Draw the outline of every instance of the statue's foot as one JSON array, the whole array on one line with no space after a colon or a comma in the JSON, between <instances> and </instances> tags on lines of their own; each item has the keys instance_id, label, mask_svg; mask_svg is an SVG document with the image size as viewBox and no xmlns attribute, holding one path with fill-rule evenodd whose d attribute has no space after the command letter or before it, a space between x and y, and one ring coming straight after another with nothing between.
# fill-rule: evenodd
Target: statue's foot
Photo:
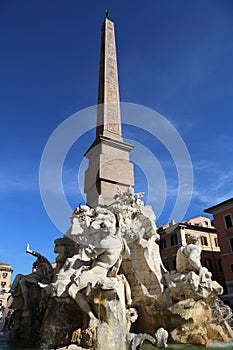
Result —
<instances>
[{"instance_id":1,"label":"statue's foot","mask_svg":"<svg viewBox=\"0 0 233 350\"><path fill-rule=\"evenodd\" d=\"M40 282L38 282L38 286L39 284L40 288L44 288L48 286L48 284L44 284Z\"/></svg>"},{"instance_id":2,"label":"statue's foot","mask_svg":"<svg viewBox=\"0 0 233 350\"><path fill-rule=\"evenodd\" d=\"M47 294L52 295L53 293L53 289L51 284L44 284L40 282L38 282L39 287L43 289Z\"/></svg>"},{"instance_id":3,"label":"statue's foot","mask_svg":"<svg viewBox=\"0 0 233 350\"><path fill-rule=\"evenodd\" d=\"M127 306L128 307L130 308L132 304L132 299L131 298L126 301L127 303L126 302Z\"/></svg>"}]
</instances>

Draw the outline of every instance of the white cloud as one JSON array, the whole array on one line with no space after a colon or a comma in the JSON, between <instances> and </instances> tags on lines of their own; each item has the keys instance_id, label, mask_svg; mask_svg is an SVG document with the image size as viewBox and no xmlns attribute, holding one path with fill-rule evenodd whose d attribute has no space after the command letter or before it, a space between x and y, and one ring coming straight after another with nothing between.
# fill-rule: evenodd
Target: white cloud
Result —
<instances>
[{"instance_id":1,"label":"white cloud","mask_svg":"<svg viewBox=\"0 0 233 350\"><path fill-rule=\"evenodd\" d=\"M201 166L198 170L199 172L199 176L196 180L196 183L193 194L193 198L201 202L206 206L216 204L233 197L233 169L229 170L216 168L213 163L209 162L211 163L206 163L207 166L202 168L203 172L202 174L201 170Z\"/></svg>"},{"instance_id":2,"label":"white cloud","mask_svg":"<svg viewBox=\"0 0 233 350\"><path fill-rule=\"evenodd\" d=\"M12 192L18 191L22 192L29 191L33 191L38 189L38 174L21 174L23 173L16 174L12 172L3 172L0 176L0 191L2 194Z\"/></svg>"}]
</instances>

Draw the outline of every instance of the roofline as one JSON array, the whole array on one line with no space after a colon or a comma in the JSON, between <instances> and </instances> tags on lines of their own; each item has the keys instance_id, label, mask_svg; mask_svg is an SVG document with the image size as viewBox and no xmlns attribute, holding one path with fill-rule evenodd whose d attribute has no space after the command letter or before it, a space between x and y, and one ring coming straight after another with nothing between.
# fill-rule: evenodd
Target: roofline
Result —
<instances>
[{"instance_id":1,"label":"roofline","mask_svg":"<svg viewBox=\"0 0 233 350\"><path fill-rule=\"evenodd\" d=\"M179 227L187 228L187 229L199 231L206 231L210 233L216 233L216 228L212 226L213 227L199 226L198 226L191 224L184 223L180 222L181 223L176 223L175 225L164 227L166 228L162 228L163 226L158 227L158 232L159 234L167 231L171 231L166 233L171 233L176 229Z\"/></svg>"},{"instance_id":2,"label":"roofline","mask_svg":"<svg viewBox=\"0 0 233 350\"><path fill-rule=\"evenodd\" d=\"M0 265L5 265L12 266L10 264L2 262L0 262Z\"/></svg>"},{"instance_id":3,"label":"roofline","mask_svg":"<svg viewBox=\"0 0 233 350\"><path fill-rule=\"evenodd\" d=\"M6 263L0 262L0 268L3 267L13 268L12 267L12 265Z\"/></svg>"},{"instance_id":4,"label":"roofline","mask_svg":"<svg viewBox=\"0 0 233 350\"><path fill-rule=\"evenodd\" d=\"M204 212L208 213L212 213L213 210L217 209L217 208L229 203L232 201L233 203L233 197L229 199L213 206L204 210Z\"/></svg>"}]
</instances>

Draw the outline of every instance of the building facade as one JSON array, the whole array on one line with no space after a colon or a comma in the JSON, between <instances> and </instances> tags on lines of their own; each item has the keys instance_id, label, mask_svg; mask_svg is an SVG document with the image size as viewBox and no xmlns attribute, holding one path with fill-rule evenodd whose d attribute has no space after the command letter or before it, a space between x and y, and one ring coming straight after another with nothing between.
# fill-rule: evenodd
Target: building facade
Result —
<instances>
[{"instance_id":1,"label":"building facade","mask_svg":"<svg viewBox=\"0 0 233 350\"><path fill-rule=\"evenodd\" d=\"M11 265L4 263L0 262L0 307L6 307L9 294L11 277L13 271Z\"/></svg>"},{"instance_id":2,"label":"building facade","mask_svg":"<svg viewBox=\"0 0 233 350\"><path fill-rule=\"evenodd\" d=\"M205 210L205 212L209 213L213 215L216 229L218 236L219 243L221 250L221 254L222 266L225 278L226 288L228 294L233 294L233 197L232 199L227 200Z\"/></svg>"},{"instance_id":3,"label":"building facade","mask_svg":"<svg viewBox=\"0 0 233 350\"><path fill-rule=\"evenodd\" d=\"M225 289L224 280L224 276L221 262L220 249L218 238L215 227L212 226L211 221L208 217L199 216L183 222L177 223L172 222L166 225L158 227L158 232L160 235L160 252L164 265L168 271L176 270L176 254L179 248L180 247L186 245L188 237L194 234L200 236L200 245L202 249L201 261L202 265L212 272L212 278L222 285Z\"/></svg>"}]
</instances>

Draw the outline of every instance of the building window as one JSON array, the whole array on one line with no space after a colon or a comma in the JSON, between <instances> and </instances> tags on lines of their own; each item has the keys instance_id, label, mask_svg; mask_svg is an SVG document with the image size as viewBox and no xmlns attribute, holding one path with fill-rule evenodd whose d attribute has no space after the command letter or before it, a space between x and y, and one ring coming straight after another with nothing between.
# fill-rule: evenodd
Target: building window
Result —
<instances>
[{"instance_id":1,"label":"building window","mask_svg":"<svg viewBox=\"0 0 233 350\"><path fill-rule=\"evenodd\" d=\"M229 239L230 247L231 247L231 251L233 251L233 237Z\"/></svg>"},{"instance_id":2,"label":"building window","mask_svg":"<svg viewBox=\"0 0 233 350\"><path fill-rule=\"evenodd\" d=\"M225 227L228 228L233 227L232 218L230 214L225 216L224 215Z\"/></svg>"},{"instance_id":3,"label":"building window","mask_svg":"<svg viewBox=\"0 0 233 350\"><path fill-rule=\"evenodd\" d=\"M200 237L201 241L201 244L207 246L208 246L208 241L206 236L202 236Z\"/></svg>"},{"instance_id":4,"label":"building window","mask_svg":"<svg viewBox=\"0 0 233 350\"><path fill-rule=\"evenodd\" d=\"M166 241L164 238L160 240L160 249L165 249L166 247Z\"/></svg>"},{"instance_id":5,"label":"building window","mask_svg":"<svg viewBox=\"0 0 233 350\"><path fill-rule=\"evenodd\" d=\"M205 258L204 261L205 266L208 270L212 272L213 270L212 263L211 259L207 258Z\"/></svg>"},{"instance_id":6,"label":"building window","mask_svg":"<svg viewBox=\"0 0 233 350\"><path fill-rule=\"evenodd\" d=\"M190 234L185 234L185 239L187 244L188 242L188 240L190 236Z\"/></svg>"},{"instance_id":7,"label":"building window","mask_svg":"<svg viewBox=\"0 0 233 350\"><path fill-rule=\"evenodd\" d=\"M1 282L2 289L4 286L5 288L6 282Z\"/></svg>"},{"instance_id":8,"label":"building window","mask_svg":"<svg viewBox=\"0 0 233 350\"><path fill-rule=\"evenodd\" d=\"M218 238L214 238L215 246L218 247L219 247Z\"/></svg>"},{"instance_id":9,"label":"building window","mask_svg":"<svg viewBox=\"0 0 233 350\"><path fill-rule=\"evenodd\" d=\"M9 273L5 273L5 271L2 275L3 278L6 278L8 274Z\"/></svg>"},{"instance_id":10,"label":"building window","mask_svg":"<svg viewBox=\"0 0 233 350\"><path fill-rule=\"evenodd\" d=\"M173 234L171 237L171 246L177 245L178 243L178 241L177 234Z\"/></svg>"},{"instance_id":11,"label":"building window","mask_svg":"<svg viewBox=\"0 0 233 350\"><path fill-rule=\"evenodd\" d=\"M3 301L0 299L0 306L2 306Z\"/></svg>"}]
</instances>

